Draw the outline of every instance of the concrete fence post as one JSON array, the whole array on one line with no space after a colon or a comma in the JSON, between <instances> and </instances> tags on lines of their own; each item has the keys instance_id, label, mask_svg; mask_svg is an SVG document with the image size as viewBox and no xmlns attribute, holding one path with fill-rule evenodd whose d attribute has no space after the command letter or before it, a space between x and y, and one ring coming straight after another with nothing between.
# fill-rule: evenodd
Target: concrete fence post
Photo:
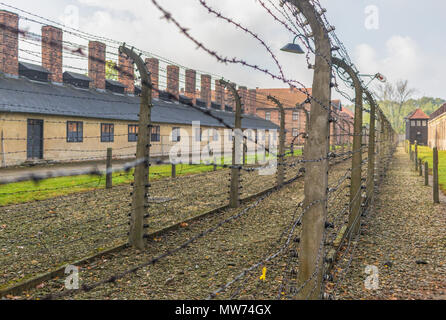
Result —
<instances>
[{"instance_id":1,"label":"concrete fence post","mask_svg":"<svg viewBox=\"0 0 446 320\"><path fill-rule=\"evenodd\" d=\"M425 186L428 186L429 184L429 165L427 161L424 164L424 168L425 182Z\"/></svg>"},{"instance_id":2,"label":"concrete fence post","mask_svg":"<svg viewBox=\"0 0 446 320\"><path fill-rule=\"evenodd\" d=\"M373 196L375 185L375 131L376 123L375 125L376 117L376 103L371 94L368 90L365 90L366 96L368 101L370 105L370 121L368 143L368 170L367 175L368 173L367 181L368 179L367 190L367 196L370 200Z\"/></svg>"},{"instance_id":3,"label":"concrete fence post","mask_svg":"<svg viewBox=\"0 0 446 320\"><path fill-rule=\"evenodd\" d=\"M1 130L1 144L0 144L2 152L2 166L5 167L6 167L6 159L5 155L6 153L5 151L4 136L3 130Z\"/></svg>"},{"instance_id":4,"label":"concrete fence post","mask_svg":"<svg viewBox=\"0 0 446 320\"><path fill-rule=\"evenodd\" d=\"M305 162L304 202L303 206L306 211L302 219L302 230L301 234L298 278L297 284L301 289L296 298L303 300L321 300L324 268L324 241L325 224L327 217L328 178L328 157L330 144L329 119L329 110L331 102L331 74L332 68L330 39L328 33L321 20L316 9L309 0L290 0L289 2L299 10L305 17L314 35L314 40L318 53L315 58L312 91L311 108L310 127L307 142L305 146L305 160L323 159L319 162Z\"/></svg>"},{"instance_id":5,"label":"concrete fence post","mask_svg":"<svg viewBox=\"0 0 446 320\"><path fill-rule=\"evenodd\" d=\"M136 159L142 162L135 166L134 176L134 180L132 198L132 210L130 217L129 245L143 251L146 244L144 230L148 225L143 222L148 216L147 212L149 205L149 178L151 137L150 133L152 126L151 120L152 98L152 86L149 73L145 64L141 57L137 53L132 50L127 48L125 44L119 47L119 52L127 55L136 65L140 75L142 88L140 103L138 137L136 152Z\"/></svg>"},{"instance_id":6,"label":"concrete fence post","mask_svg":"<svg viewBox=\"0 0 446 320\"><path fill-rule=\"evenodd\" d=\"M278 163L277 174L277 185L280 186L284 183L284 175L285 147L285 112L282 103L276 98L270 95L266 98L276 104L279 109L280 115L281 115L280 120L279 141L278 160L277 158Z\"/></svg>"},{"instance_id":7,"label":"concrete fence post","mask_svg":"<svg viewBox=\"0 0 446 320\"><path fill-rule=\"evenodd\" d=\"M247 137L243 137L243 165L246 165L247 163Z\"/></svg>"},{"instance_id":8,"label":"concrete fence post","mask_svg":"<svg viewBox=\"0 0 446 320\"><path fill-rule=\"evenodd\" d=\"M422 161L423 160L419 159L418 162L419 176L422 176L423 174L423 170Z\"/></svg>"},{"instance_id":9,"label":"concrete fence post","mask_svg":"<svg viewBox=\"0 0 446 320\"><path fill-rule=\"evenodd\" d=\"M363 90L361 82L353 68L344 61L338 58L332 57L333 64L345 70L349 75L353 82L355 89L355 101L354 124L354 131L352 157L351 181L350 192L350 212L348 224L348 231L355 233L359 230L359 216L361 208L361 189L362 159L363 125Z\"/></svg>"},{"instance_id":10,"label":"concrete fence post","mask_svg":"<svg viewBox=\"0 0 446 320\"><path fill-rule=\"evenodd\" d=\"M176 164L172 164L171 167L171 178L176 178Z\"/></svg>"},{"instance_id":11,"label":"concrete fence post","mask_svg":"<svg viewBox=\"0 0 446 320\"><path fill-rule=\"evenodd\" d=\"M108 189L112 188L112 173L110 172L112 169L112 148L107 148L106 167L107 172L106 177L106 189Z\"/></svg>"},{"instance_id":12,"label":"concrete fence post","mask_svg":"<svg viewBox=\"0 0 446 320\"><path fill-rule=\"evenodd\" d=\"M236 167L240 164L240 160L241 152L240 148L243 148L243 134L241 130L241 122L242 118L241 113L241 99L239 94L236 89L235 84L222 80L220 80L221 85L230 90L235 101L236 109L235 115L234 130L232 150L232 164L231 173L230 196L230 208L236 208L240 206L240 168Z\"/></svg>"},{"instance_id":13,"label":"concrete fence post","mask_svg":"<svg viewBox=\"0 0 446 320\"><path fill-rule=\"evenodd\" d=\"M416 140L415 143L415 150L414 157L415 171L418 171L418 144Z\"/></svg>"},{"instance_id":14,"label":"concrete fence post","mask_svg":"<svg viewBox=\"0 0 446 320\"><path fill-rule=\"evenodd\" d=\"M438 151L437 147L434 147L433 150L433 197L434 203L440 203L439 198L439 184L438 167L439 163L438 162Z\"/></svg>"}]
</instances>

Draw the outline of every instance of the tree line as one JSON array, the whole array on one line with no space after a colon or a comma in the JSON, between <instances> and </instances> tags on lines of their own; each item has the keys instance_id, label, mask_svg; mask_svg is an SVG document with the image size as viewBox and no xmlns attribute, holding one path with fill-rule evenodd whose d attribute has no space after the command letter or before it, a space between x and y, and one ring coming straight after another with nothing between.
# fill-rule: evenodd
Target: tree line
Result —
<instances>
[{"instance_id":1,"label":"tree line","mask_svg":"<svg viewBox=\"0 0 446 320\"><path fill-rule=\"evenodd\" d=\"M414 98L413 97L417 92L417 90L409 86L408 80L399 80L394 83L387 82L384 84L376 86L376 91L379 105L397 133L402 134L405 132L405 118L418 108L424 111L428 116L444 104L446 100L439 98L428 97ZM369 116L367 113L364 117L364 122L367 126L369 122ZM354 106L350 104L347 108L354 111ZM367 104L364 107L369 108Z\"/></svg>"}]
</instances>

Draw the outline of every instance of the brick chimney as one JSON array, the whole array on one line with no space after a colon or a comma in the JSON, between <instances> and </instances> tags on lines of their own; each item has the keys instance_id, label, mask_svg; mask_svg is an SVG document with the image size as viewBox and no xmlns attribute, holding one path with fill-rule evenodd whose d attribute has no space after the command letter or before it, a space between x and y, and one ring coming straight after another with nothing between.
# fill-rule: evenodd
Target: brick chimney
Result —
<instances>
[{"instance_id":1,"label":"brick chimney","mask_svg":"<svg viewBox=\"0 0 446 320\"><path fill-rule=\"evenodd\" d=\"M196 71L191 69L187 69L185 72L185 82L186 80L185 89L185 95L190 98L192 98L192 102L195 106L196 100Z\"/></svg>"},{"instance_id":2,"label":"brick chimney","mask_svg":"<svg viewBox=\"0 0 446 320\"><path fill-rule=\"evenodd\" d=\"M201 85L200 98L204 101L206 102L207 108L210 108L211 104L211 76L209 75L201 75Z\"/></svg>"},{"instance_id":3,"label":"brick chimney","mask_svg":"<svg viewBox=\"0 0 446 320\"><path fill-rule=\"evenodd\" d=\"M220 84L220 80L215 80L215 97L216 103L221 105L221 110L224 110L225 108L224 89L224 87Z\"/></svg>"},{"instance_id":4,"label":"brick chimney","mask_svg":"<svg viewBox=\"0 0 446 320\"><path fill-rule=\"evenodd\" d=\"M119 74L118 76L119 82L126 86L125 91L125 93L130 94L134 94L135 85L134 82L134 69L133 60L129 58L126 54L120 52L119 57Z\"/></svg>"},{"instance_id":5,"label":"brick chimney","mask_svg":"<svg viewBox=\"0 0 446 320\"><path fill-rule=\"evenodd\" d=\"M89 77L93 80L90 85L94 88L98 89L105 90L105 73L106 61L105 63L106 55L106 45L100 42L94 41L89 41L89 59L88 63L89 71Z\"/></svg>"},{"instance_id":6,"label":"brick chimney","mask_svg":"<svg viewBox=\"0 0 446 320\"><path fill-rule=\"evenodd\" d=\"M51 26L43 26L41 30L42 34L42 66L52 73L49 76L49 80L53 82L62 83L63 81L62 64L63 60L62 51L63 32L61 29Z\"/></svg>"},{"instance_id":7,"label":"brick chimney","mask_svg":"<svg viewBox=\"0 0 446 320\"><path fill-rule=\"evenodd\" d=\"M249 103L250 107L248 111L247 112L251 114L256 115L257 103L257 90L255 89L250 89L248 94L249 98Z\"/></svg>"},{"instance_id":8,"label":"brick chimney","mask_svg":"<svg viewBox=\"0 0 446 320\"><path fill-rule=\"evenodd\" d=\"M0 10L0 71L4 73L9 75L18 76L18 23L19 19L18 15L4 10Z\"/></svg>"},{"instance_id":9,"label":"brick chimney","mask_svg":"<svg viewBox=\"0 0 446 320\"><path fill-rule=\"evenodd\" d=\"M168 65L167 68L167 92L172 93L178 100L179 96L179 67L174 65Z\"/></svg>"},{"instance_id":10,"label":"brick chimney","mask_svg":"<svg viewBox=\"0 0 446 320\"><path fill-rule=\"evenodd\" d=\"M158 87L159 89L159 60L155 58L146 58L145 61L149 74L150 72L152 85L153 86L152 95L153 98L158 98L159 96Z\"/></svg>"},{"instance_id":11,"label":"brick chimney","mask_svg":"<svg viewBox=\"0 0 446 320\"><path fill-rule=\"evenodd\" d=\"M228 106L232 107L232 109L235 113L236 107L236 105L235 100L232 93L229 89L226 89L225 92L225 102Z\"/></svg>"},{"instance_id":12,"label":"brick chimney","mask_svg":"<svg viewBox=\"0 0 446 320\"><path fill-rule=\"evenodd\" d=\"M247 113L247 108L249 108L248 101L248 91L247 87L243 86L240 86L238 90L239 95L241 100L242 109L243 113Z\"/></svg>"}]
</instances>

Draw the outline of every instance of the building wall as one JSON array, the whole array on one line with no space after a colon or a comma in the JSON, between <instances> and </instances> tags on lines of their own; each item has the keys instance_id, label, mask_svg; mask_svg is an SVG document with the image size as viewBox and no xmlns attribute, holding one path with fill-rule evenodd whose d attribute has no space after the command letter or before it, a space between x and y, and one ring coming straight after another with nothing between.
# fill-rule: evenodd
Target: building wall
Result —
<instances>
[{"instance_id":1,"label":"building wall","mask_svg":"<svg viewBox=\"0 0 446 320\"><path fill-rule=\"evenodd\" d=\"M410 119L410 122L406 123L406 127L409 124L409 141L414 144L416 140L419 145L428 145L428 120L424 119ZM422 122L426 122L425 126L417 124L421 121ZM412 121L416 121L416 125L414 126L412 125Z\"/></svg>"},{"instance_id":2,"label":"building wall","mask_svg":"<svg viewBox=\"0 0 446 320\"><path fill-rule=\"evenodd\" d=\"M285 123L286 137L285 141L286 145L290 145L294 138L293 133L293 129L297 129L298 132L301 133L305 132L306 124L306 117L304 111L300 110L285 109ZM280 122L279 111L276 107L268 108L262 107L264 108L258 108L256 112L257 116L263 119L266 119L266 112L270 112L271 116L271 122L272 122L280 127ZM300 145L304 143L304 140L301 135L296 139L295 144ZM293 120L293 112L298 112L298 120Z\"/></svg>"},{"instance_id":3,"label":"building wall","mask_svg":"<svg viewBox=\"0 0 446 320\"><path fill-rule=\"evenodd\" d=\"M272 102L267 99L268 95L274 96L283 104L285 111L285 123L286 137L285 141L286 145L290 145L294 138L293 135L293 129L297 129L299 133L305 132L306 124L306 117L304 111L302 110L295 109L295 106L304 102L308 98L305 94L299 90L286 88L268 89L262 89L256 88L256 115L265 120L265 112L271 112L271 121L280 127L279 112L278 107ZM296 139L295 144L301 145L305 142L301 135ZM297 120L293 120L293 111L297 111L299 115ZM309 110L310 105L306 103L305 107ZM311 89L307 89L310 93L311 93Z\"/></svg>"},{"instance_id":4,"label":"building wall","mask_svg":"<svg viewBox=\"0 0 446 320\"><path fill-rule=\"evenodd\" d=\"M428 135L428 144L431 148L436 146L440 150L446 150L446 113L443 114L430 121L429 120Z\"/></svg>"},{"instance_id":5,"label":"building wall","mask_svg":"<svg viewBox=\"0 0 446 320\"><path fill-rule=\"evenodd\" d=\"M48 116L29 114L18 114L0 113L0 162L0 166L7 166L20 165L27 161L27 119L43 119L43 161L65 162L88 161L95 161L105 159L107 148L113 148L113 159L134 158L137 142L128 142L128 124L139 124L134 121L110 120L53 116ZM171 149L177 142L172 142L172 128L179 127L183 136L187 133L190 147L192 150L192 127L188 125L168 124L161 124L153 123L160 126L160 142L152 141L151 156L168 156ZM67 121L83 121L83 142L67 142ZM216 128L219 134L219 139L214 148L222 153L226 150L231 150L232 142L224 128ZM114 142L101 142L101 123L107 123L114 124ZM201 146L201 151L208 142L206 130L215 128L202 126L202 141L194 144ZM211 142L214 140L211 135ZM269 143L268 138L265 143Z\"/></svg>"}]
</instances>

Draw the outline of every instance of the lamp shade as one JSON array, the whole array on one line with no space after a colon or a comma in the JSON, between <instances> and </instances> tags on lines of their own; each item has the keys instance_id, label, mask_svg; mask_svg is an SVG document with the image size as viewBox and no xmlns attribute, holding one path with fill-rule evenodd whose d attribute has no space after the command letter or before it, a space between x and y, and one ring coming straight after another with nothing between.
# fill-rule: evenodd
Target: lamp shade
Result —
<instances>
[{"instance_id":1,"label":"lamp shade","mask_svg":"<svg viewBox=\"0 0 446 320\"><path fill-rule=\"evenodd\" d=\"M304 54L304 52L300 46L300 45L293 43L288 43L288 44L284 46L281 50L282 51L298 54Z\"/></svg>"}]
</instances>

